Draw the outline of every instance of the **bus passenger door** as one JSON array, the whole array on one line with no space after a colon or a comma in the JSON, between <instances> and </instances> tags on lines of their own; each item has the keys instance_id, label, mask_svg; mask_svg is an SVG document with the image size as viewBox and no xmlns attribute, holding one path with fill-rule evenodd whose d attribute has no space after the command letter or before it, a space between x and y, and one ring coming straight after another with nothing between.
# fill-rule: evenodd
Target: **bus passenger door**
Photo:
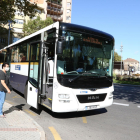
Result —
<instances>
[{"instance_id":1,"label":"bus passenger door","mask_svg":"<svg viewBox=\"0 0 140 140\"><path fill-rule=\"evenodd\" d=\"M30 43L30 47L29 60L28 75L27 93L27 98L26 96L27 100L26 98L28 104L37 109L38 109L38 101L40 89L40 58L39 60L40 56L40 49L42 44L41 41L38 41Z\"/></svg>"}]
</instances>

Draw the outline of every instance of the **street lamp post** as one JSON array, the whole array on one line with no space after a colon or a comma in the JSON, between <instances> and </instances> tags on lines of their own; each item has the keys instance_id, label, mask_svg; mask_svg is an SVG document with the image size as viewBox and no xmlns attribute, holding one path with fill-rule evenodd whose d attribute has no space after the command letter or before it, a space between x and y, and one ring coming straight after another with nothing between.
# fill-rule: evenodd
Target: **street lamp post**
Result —
<instances>
[{"instance_id":1,"label":"street lamp post","mask_svg":"<svg viewBox=\"0 0 140 140\"><path fill-rule=\"evenodd\" d=\"M121 44L120 48L121 56L121 76L122 74L122 56L123 46Z\"/></svg>"},{"instance_id":2,"label":"street lamp post","mask_svg":"<svg viewBox=\"0 0 140 140\"><path fill-rule=\"evenodd\" d=\"M9 19L8 21L9 25L8 23L9 28L8 39L8 45L9 47L10 37L10 32L12 25L12 23Z\"/></svg>"}]
</instances>

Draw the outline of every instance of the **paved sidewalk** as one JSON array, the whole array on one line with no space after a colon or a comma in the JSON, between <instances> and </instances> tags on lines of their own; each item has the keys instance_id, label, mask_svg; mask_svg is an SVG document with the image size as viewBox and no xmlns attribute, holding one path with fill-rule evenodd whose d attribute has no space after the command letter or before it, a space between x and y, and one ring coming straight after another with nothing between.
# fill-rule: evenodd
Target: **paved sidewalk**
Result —
<instances>
[{"instance_id":1,"label":"paved sidewalk","mask_svg":"<svg viewBox=\"0 0 140 140\"><path fill-rule=\"evenodd\" d=\"M0 118L0 140L45 140L45 133L43 129L29 116L25 113L23 111L19 110L10 104L6 102L4 104L3 111L6 115L6 118Z\"/></svg>"}]
</instances>

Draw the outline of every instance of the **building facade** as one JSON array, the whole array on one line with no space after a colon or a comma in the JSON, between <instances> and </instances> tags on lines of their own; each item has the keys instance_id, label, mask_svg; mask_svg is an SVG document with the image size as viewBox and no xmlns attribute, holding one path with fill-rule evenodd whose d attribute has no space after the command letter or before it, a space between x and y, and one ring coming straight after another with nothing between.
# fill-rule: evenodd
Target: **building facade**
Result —
<instances>
[{"instance_id":1,"label":"building facade","mask_svg":"<svg viewBox=\"0 0 140 140\"><path fill-rule=\"evenodd\" d=\"M119 62L114 62L113 74L114 73L117 75L122 75L126 74L124 71L124 63L122 61L122 64L119 60Z\"/></svg>"},{"instance_id":2,"label":"building facade","mask_svg":"<svg viewBox=\"0 0 140 140\"><path fill-rule=\"evenodd\" d=\"M36 19L38 15L40 16L42 20L44 20L48 17L51 17L54 22L59 21L70 23L71 23L71 12L72 4L72 0L30 0L31 4L36 3L38 8L39 9L36 9L38 12L36 16L32 19ZM13 24L13 32L12 43L15 42L21 38L23 33L22 28L23 30L23 25L24 21L26 23L31 19L27 16L24 16L24 14L19 12L16 8L15 17L15 24Z\"/></svg>"},{"instance_id":3,"label":"building facade","mask_svg":"<svg viewBox=\"0 0 140 140\"><path fill-rule=\"evenodd\" d=\"M32 4L35 3L37 4L37 8L36 10L38 11L35 17L31 18L34 19L36 19L38 15L40 16L42 20L44 20L48 17L51 17L54 22L59 21L64 22L71 23L71 16L72 0L30 0L31 5ZM24 16L24 13L19 12L18 9L15 9L15 16L14 18L15 24L12 23L11 30L13 33L11 34L10 32L10 40L9 44L16 42L17 41L21 38L23 37L23 24L29 22L27 21L31 19L27 16ZM8 33L6 33L5 36L0 36L0 44L1 48L7 45L8 45L7 41L8 39ZM6 24L5 28L9 29L9 26L7 25Z\"/></svg>"},{"instance_id":4,"label":"building facade","mask_svg":"<svg viewBox=\"0 0 140 140\"><path fill-rule=\"evenodd\" d=\"M120 62L114 62L114 66L113 73L115 73L117 75L122 75L127 74L127 75L135 73L136 71L140 71L140 62L136 60L131 58L127 58L125 61L124 59L122 63ZM129 72L130 70L130 74Z\"/></svg>"},{"instance_id":5,"label":"building facade","mask_svg":"<svg viewBox=\"0 0 140 140\"><path fill-rule=\"evenodd\" d=\"M126 60L123 60L124 64L124 70L127 71L128 71L129 67L134 67L134 71L140 71L140 62L136 60L131 58L127 58Z\"/></svg>"},{"instance_id":6,"label":"building facade","mask_svg":"<svg viewBox=\"0 0 140 140\"><path fill-rule=\"evenodd\" d=\"M46 11L45 12L47 17L51 17L52 18L54 22L59 21L65 22L67 23L71 23L71 12L72 4L72 0L48 0L46 1L47 3Z\"/></svg>"},{"instance_id":7,"label":"building facade","mask_svg":"<svg viewBox=\"0 0 140 140\"><path fill-rule=\"evenodd\" d=\"M71 19L72 7L72 0L64 0L62 1L63 11L63 22L70 23L71 23Z\"/></svg>"},{"instance_id":8,"label":"building facade","mask_svg":"<svg viewBox=\"0 0 140 140\"><path fill-rule=\"evenodd\" d=\"M18 9L14 9L16 10L14 19L15 23L14 25L13 23L12 29L13 33L11 43L13 43L20 39L21 37L22 39L23 33L22 28L23 30L23 24L28 22L28 20L30 20L29 16L24 16L24 13L19 12ZM42 18L41 19L45 20L46 19L44 11L44 5L45 1L43 0L30 0L31 4L35 3L33 2L37 3L37 13L35 17L32 18L35 19L36 19L38 15Z\"/></svg>"}]
</instances>

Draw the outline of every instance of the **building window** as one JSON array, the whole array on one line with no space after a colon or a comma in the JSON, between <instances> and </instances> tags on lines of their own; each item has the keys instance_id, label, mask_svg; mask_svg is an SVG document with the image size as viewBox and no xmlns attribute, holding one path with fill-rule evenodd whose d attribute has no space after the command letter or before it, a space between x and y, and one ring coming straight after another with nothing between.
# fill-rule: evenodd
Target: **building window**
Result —
<instances>
[{"instance_id":1,"label":"building window","mask_svg":"<svg viewBox=\"0 0 140 140\"><path fill-rule=\"evenodd\" d=\"M15 18L15 22L18 24L23 24L24 22L24 20L16 19Z\"/></svg>"},{"instance_id":2,"label":"building window","mask_svg":"<svg viewBox=\"0 0 140 140\"><path fill-rule=\"evenodd\" d=\"M67 10L67 13L70 13L70 10Z\"/></svg>"},{"instance_id":3,"label":"building window","mask_svg":"<svg viewBox=\"0 0 140 140\"><path fill-rule=\"evenodd\" d=\"M18 28L13 28L13 30L14 32L23 33L22 29Z\"/></svg>"},{"instance_id":4,"label":"building window","mask_svg":"<svg viewBox=\"0 0 140 140\"><path fill-rule=\"evenodd\" d=\"M19 12L17 9L15 12L15 15L22 16L24 16L24 13L23 12Z\"/></svg>"},{"instance_id":5,"label":"building window","mask_svg":"<svg viewBox=\"0 0 140 140\"><path fill-rule=\"evenodd\" d=\"M13 43L19 40L21 38L13 37Z\"/></svg>"},{"instance_id":6,"label":"building window","mask_svg":"<svg viewBox=\"0 0 140 140\"><path fill-rule=\"evenodd\" d=\"M6 39L4 38L0 38L0 43L5 43L6 41Z\"/></svg>"},{"instance_id":7,"label":"building window","mask_svg":"<svg viewBox=\"0 0 140 140\"><path fill-rule=\"evenodd\" d=\"M67 3L67 7L70 7L71 5L71 3Z\"/></svg>"},{"instance_id":8,"label":"building window","mask_svg":"<svg viewBox=\"0 0 140 140\"><path fill-rule=\"evenodd\" d=\"M68 16L67 15L66 20L70 20L70 17Z\"/></svg>"},{"instance_id":9,"label":"building window","mask_svg":"<svg viewBox=\"0 0 140 140\"><path fill-rule=\"evenodd\" d=\"M42 12L41 10L35 9L40 15Z\"/></svg>"},{"instance_id":10,"label":"building window","mask_svg":"<svg viewBox=\"0 0 140 140\"><path fill-rule=\"evenodd\" d=\"M36 16L32 18L33 20L37 19L37 17Z\"/></svg>"}]
</instances>

